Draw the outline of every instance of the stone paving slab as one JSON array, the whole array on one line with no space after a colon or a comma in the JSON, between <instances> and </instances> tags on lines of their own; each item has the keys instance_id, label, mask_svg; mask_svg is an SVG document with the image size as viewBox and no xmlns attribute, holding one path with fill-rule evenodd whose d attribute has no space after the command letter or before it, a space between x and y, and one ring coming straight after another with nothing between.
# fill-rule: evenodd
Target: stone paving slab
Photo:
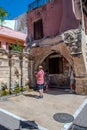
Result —
<instances>
[{"instance_id":1,"label":"stone paving slab","mask_svg":"<svg viewBox=\"0 0 87 130\"><path fill-rule=\"evenodd\" d=\"M3 101L2 99L0 102L0 108L4 109L14 114L24 118L31 121L35 121L35 123L40 125L49 130L62 130L65 124L63 123L58 122L53 119L53 115L56 113L67 113L73 115L77 109L84 101L87 97L87 96L78 95L74 94L70 94L70 93L63 90L55 89L49 89L47 93L46 91L44 94L44 98L42 99L36 99L36 97L38 94L38 92L32 91L33 92L28 92L23 95L21 95L9 98L8 99Z\"/></svg>"}]
</instances>

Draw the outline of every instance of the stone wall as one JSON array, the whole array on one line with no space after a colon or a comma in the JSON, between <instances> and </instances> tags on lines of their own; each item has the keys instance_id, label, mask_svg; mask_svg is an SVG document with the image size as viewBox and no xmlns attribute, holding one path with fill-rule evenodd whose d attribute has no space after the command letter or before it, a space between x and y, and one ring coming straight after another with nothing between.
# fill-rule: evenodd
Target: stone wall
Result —
<instances>
[{"instance_id":1,"label":"stone wall","mask_svg":"<svg viewBox=\"0 0 87 130\"><path fill-rule=\"evenodd\" d=\"M23 14L15 18L15 30L22 32L26 34L27 34L27 26L26 13Z\"/></svg>"},{"instance_id":2,"label":"stone wall","mask_svg":"<svg viewBox=\"0 0 87 130\"><path fill-rule=\"evenodd\" d=\"M3 82L7 84L8 85L9 85L9 81L8 83L9 79L9 66L8 57L6 56L2 56L0 53L0 85L1 87L1 82ZM2 59L2 57L3 57L3 58Z\"/></svg>"},{"instance_id":3,"label":"stone wall","mask_svg":"<svg viewBox=\"0 0 87 130\"><path fill-rule=\"evenodd\" d=\"M28 68L29 62L28 55L30 54L18 53L13 53L15 52L9 53L9 52L7 53L3 51L4 52L0 52L0 87L1 89L1 84L3 83L7 85L8 89L12 89L10 88L14 89L15 88L17 84L21 87L21 86L25 86L26 82L29 80L28 73L29 75Z\"/></svg>"}]
</instances>

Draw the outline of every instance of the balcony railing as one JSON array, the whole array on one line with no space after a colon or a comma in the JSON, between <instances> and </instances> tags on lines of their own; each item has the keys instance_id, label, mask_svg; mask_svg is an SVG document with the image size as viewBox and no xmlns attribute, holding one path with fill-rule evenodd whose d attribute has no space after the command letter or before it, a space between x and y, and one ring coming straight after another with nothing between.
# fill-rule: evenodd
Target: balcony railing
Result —
<instances>
[{"instance_id":1,"label":"balcony railing","mask_svg":"<svg viewBox=\"0 0 87 130\"><path fill-rule=\"evenodd\" d=\"M31 10L39 7L51 1L52 0L35 0L35 1L28 5L28 11L32 11Z\"/></svg>"}]
</instances>

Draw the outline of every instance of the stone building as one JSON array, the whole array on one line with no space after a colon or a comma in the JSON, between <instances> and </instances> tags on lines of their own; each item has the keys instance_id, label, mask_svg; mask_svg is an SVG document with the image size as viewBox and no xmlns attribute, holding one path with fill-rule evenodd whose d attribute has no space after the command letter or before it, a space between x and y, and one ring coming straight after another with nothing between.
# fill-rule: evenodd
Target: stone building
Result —
<instances>
[{"instance_id":1,"label":"stone building","mask_svg":"<svg viewBox=\"0 0 87 130\"><path fill-rule=\"evenodd\" d=\"M15 21L15 25L14 29L23 33L27 34L27 25L26 21L27 23L26 18L26 13L25 13L21 15L20 15L14 19Z\"/></svg>"},{"instance_id":2,"label":"stone building","mask_svg":"<svg viewBox=\"0 0 87 130\"><path fill-rule=\"evenodd\" d=\"M42 0L39 0L34 2L28 7L32 7L27 11L27 24L28 30L27 43L27 47L30 48L30 52L34 57L34 61L32 61L32 65L30 65L31 71L30 76L31 86L34 86L35 84L34 72L38 69L39 64L43 64L44 70L48 70L51 79L50 82L50 87L67 88L69 88L69 82L68 82L70 67L73 66L75 71L76 79L76 92L79 94L87 94L87 72L85 59L86 59L84 50L86 42L84 44L83 38L85 34L85 31L83 27L84 19L83 21L84 14L82 4L83 3L79 0L46 0L44 4ZM40 2L41 3L43 4L41 6Z\"/></svg>"}]
</instances>

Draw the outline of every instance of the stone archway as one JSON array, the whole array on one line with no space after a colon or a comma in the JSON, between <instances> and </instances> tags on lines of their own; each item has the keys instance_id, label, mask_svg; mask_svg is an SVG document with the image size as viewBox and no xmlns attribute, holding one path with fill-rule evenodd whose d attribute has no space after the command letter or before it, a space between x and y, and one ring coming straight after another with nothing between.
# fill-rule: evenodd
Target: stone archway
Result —
<instances>
[{"instance_id":1,"label":"stone archway","mask_svg":"<svg viewBox=\"0 0 87 130\"><path fill-rule=\"evenodd\" d=\"M35 70L37 70L38 66L43 63L43 62L46 58L46 57L54 52L60 53L69 63L72 67L73 63L74 65L73 60L73 59L67 46L65 43L60 43L60 44L53 46L42 47L32 48L31 51L32 54L35 58Z\"/></svg>"},{"instance_id":2,"label":"stone archway","mask_svg":"<svg viewBox=\"0 0 87 130\"><path fill-rule=\"evenodd\" d=\"M46 58L55 53L58 54L60 54L63 58L64 59L68 62L66 63L69 63L70 66L73 66L73 59L67 46L65 43L61 43L53 46L40 47L32 48L30 54L31 52L33 56L34 54L35 59L34 60L34 70L32 71L37 71L39 65L42 64L44 68L44 62ZM61 75L62 74L58 74L56 75L62 78L60 79L64 79L65 78L63 74ZM36 81L34 79L35 76L33 74L35 73L32 74L32 79L33 81L32 82ZM54 76L53 77L54 79Z\"/></svg>"},{"instance_id":3,"label":"stone archway","mask_svg":"<svg viewBox=\"0 0 87 130\"><path fill-rule=\"evenodd\" d=\"M68 61L58 52L55 51L49 55L48 54L48 58L47 56L46 58L43 62L42 64L44 68L44 70L49 72L50 80L50 86L48 87L52 87L53 89L53 87L62 88L68 88L69 86L69 75L70 65Z\"/></svg>"}]
</instances>

